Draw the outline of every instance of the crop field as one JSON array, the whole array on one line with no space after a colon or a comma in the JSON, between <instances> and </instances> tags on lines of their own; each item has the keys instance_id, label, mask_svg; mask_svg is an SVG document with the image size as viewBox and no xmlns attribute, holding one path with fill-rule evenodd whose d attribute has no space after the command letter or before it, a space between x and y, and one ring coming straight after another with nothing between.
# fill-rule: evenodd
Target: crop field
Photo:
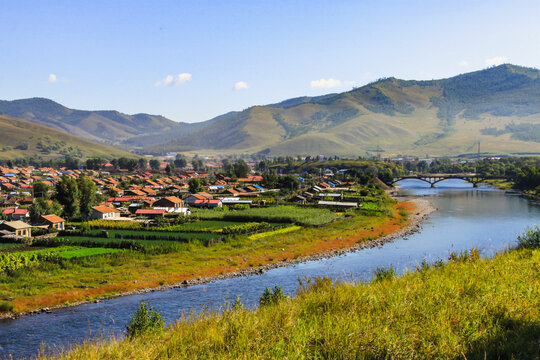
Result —
<instances>
[{"instance_id":1,"label":"crop field","mask_svg":"<svg viewBox=\"0 0 540 360\"><path fill-rule=\"evenodd\" d=\"M23 244L15 243L0 243L0 252L2 252L4 250L11 249L19 247L23 247L24 246Z\"/></svg>"},{"instance_id":2,"label":"crop field","mask_svg":"<svg viewBox=\"0 0 540 360\"><path fill-rule=\"evenodd\" d=\"M229 211L219 211L211 209L198 209L192 212L192 216L202 219L215 219L237 221L262 221L270 223L295 223L300 225L315 226L327 224L340 217L337 213L327 209L292 206L280 206L278 207L273 207L255 208L243 210Z\"/></svg>"}]
</instances>

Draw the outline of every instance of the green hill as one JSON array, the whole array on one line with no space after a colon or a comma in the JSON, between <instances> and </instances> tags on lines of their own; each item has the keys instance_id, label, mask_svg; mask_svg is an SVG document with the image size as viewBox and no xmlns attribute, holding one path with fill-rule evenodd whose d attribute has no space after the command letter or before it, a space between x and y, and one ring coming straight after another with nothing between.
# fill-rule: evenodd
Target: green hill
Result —
<instances>
[{"instance_id":1,"label":"green hill","mask_svg":"<svg viewBox=\"0 0 540 360\"><path fill-rule=\"evenodd\" d=\"M135 157L136 155L128 152L79 138L60 131L26 121L10 117L4 115L0 115L0 128L2 136L0 136L0 159L11 159L23 157L30 157L44 159L57 158L69 155L81 158L94 157L112 158L113 157Z\"/></svg>"},{"instance_id":2,"label":"green hill","mask_svg":"<svg viewBox=\"0 0 540 360\"><path fill-rule=\"evenodd\" d=\"M446 79L427 81L407 81L394 78L387 78L347 92L316 97L304 97L287 100L277 104L252 107L241 112L230 112L201 125L201 129L158 145L147 147L148 152L160 153L164 149L171 151L196 152L200 154L223 153L308 154L363 155L372 154L379 149L387 156L400 154L417 155L456 155L476 152L480 141L482 153L504 154L517 153L540 153L540 70L506 64Z\"/></svg>"},{"instance_id":3,"label":"green hill","mask_svg":"<svg viewBox=\"0 0 540 360\"><path fill-rule=\"evenodd\" d=\"M72 135L89 140L119 147L135 147L146 146L189 134L191 131L198 130L203 124L197 124L177 123L162 116L143 114L128 115L115 111L87 111L70 109L49 99L41 98L32 98L10 101L0 101L0 114L22 119L58 130L64 131Z\"/></svg>"}]
</instances>

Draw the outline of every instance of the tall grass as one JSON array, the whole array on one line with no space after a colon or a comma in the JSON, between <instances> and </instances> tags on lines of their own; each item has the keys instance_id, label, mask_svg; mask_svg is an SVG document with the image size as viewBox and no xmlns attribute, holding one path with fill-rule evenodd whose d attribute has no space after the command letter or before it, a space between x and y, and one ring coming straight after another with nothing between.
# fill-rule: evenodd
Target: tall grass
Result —
<instances>
[{"instance_id":1,"label":"tall grass","mask_svg":"<svg viewBox=\"0 0 540 360\"><path fill-rule=\"evenodd\" d=\"M103 342L89 342L59 357L70 359L195 359L267 359L271 358L308 359L537 359L540 339L539 295L540 283L540 251L536 249L520 249L498 255L491 259L480 259L474 252L457 254L448 264L439 263L435 266L423 266L421 270L400 277L388 276L388 270L380 270L377 281L365 284L332 283L328 278L304 282L294 299L279 296L280 301L271 302L251 311L237 305L220 313L206 313L199 317L183 317L163 333L143 335L130 340L114 339ZM267 291L267 298L271 298L271 291Z\"/></svg>"}]
</instances>

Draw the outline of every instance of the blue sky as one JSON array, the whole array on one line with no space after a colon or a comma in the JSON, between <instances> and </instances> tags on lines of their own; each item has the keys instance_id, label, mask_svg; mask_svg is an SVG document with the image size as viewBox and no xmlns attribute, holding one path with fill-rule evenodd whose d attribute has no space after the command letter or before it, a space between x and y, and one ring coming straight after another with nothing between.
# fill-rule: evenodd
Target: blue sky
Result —
<instances>
[{"instance_id":1,"label":"blue sky","mask_svg":"<svg viewBox=\"0 0 540 360\"><path fill-rule=\"evenodd\" d=\"M202 121L232 110L241 110L253 105L273 103L292 97L340 92L388 75L406 79L429 79L447 77L505 62L540 68L540 1L440 1L436 0L368 1L203 1L14 1L0 0L0 99L9 100L32 97L47 97L72 108L93 110L112 109L128 113L144 112L163 115L173 120L191 122Z\"/></svg>"}]
</instances>

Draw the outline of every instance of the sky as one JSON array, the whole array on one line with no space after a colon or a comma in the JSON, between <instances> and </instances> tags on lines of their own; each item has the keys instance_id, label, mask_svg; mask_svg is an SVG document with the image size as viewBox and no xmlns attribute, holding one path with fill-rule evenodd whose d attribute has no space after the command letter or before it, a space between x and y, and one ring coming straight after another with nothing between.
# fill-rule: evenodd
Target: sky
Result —
<instances>
[{"instance_id":1,"label":"sky","mask_svg":"<svg viewBox=\"0 0 540 360\"><path fill-rule=\"evenodd\" d=\"M48 1L0 0L0 99L7 100L35 97L49 98L71 108L86 110L117 110L129 114L140 113L159 114L176 121L191 122L203 121L227 112L301 96L312 96L344 91L387 76L418 80L443 78L504 63L540 68L540 1L458 0L301 1L257 0L235 1L176 0L172 1Z\"/></svg>"}]
</instances>

